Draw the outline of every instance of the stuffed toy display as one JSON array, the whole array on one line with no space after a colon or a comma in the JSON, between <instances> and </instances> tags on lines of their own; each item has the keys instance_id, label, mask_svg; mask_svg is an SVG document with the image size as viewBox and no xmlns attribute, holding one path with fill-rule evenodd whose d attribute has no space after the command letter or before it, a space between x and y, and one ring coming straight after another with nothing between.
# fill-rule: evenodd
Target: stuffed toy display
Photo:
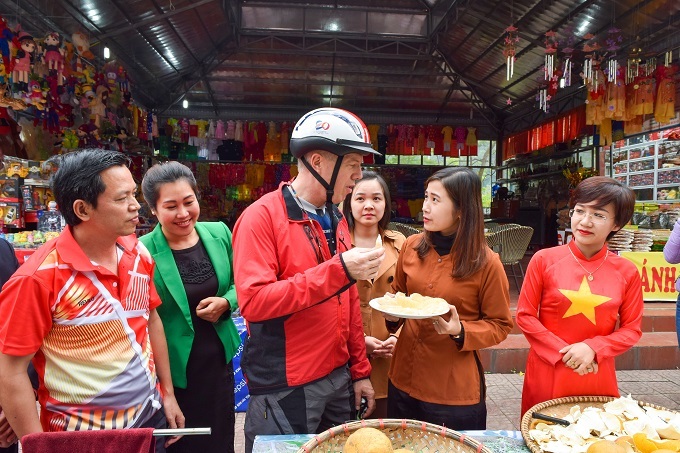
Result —
<instances>
[{"instance_id":1,"label":"stuffed toy display","mask_svg":"<svg viewBox=\"0 0 680 453\"><path fill-rule=\"evenodd\" d=\"M82 32L79 31L72 34L71 38L77 52L79 56L88 60L94 59L94 56L90 50L89 51L90 45L89 40L86 35Z\"/></svg>"},{"instance_id":2,"label":"stuffed toy display","mask_svg":"<svg viewBox=\"0 0 680 453\"><path fill-rule=\"evenodd\" d=\"M62 77L64 66L65 51L62 46L62 40L60 35L55 32L50 32L45 36L44 41L45 46L44 55L44 60L47 65L47 68L51 74L56 74L57 83L61 85L63 81L63 77Z\"/></svg>"},{"instance_id":3,"label":"stuffed toy display","mask_svg":"<svg viewBox=\"0 0 680 453\"><path fill-rule=\"evenodd\" d=\"M12 72L15 85L19 91L28 91L29 74L31 71L34 53L36 49L36 43L33 37L25 32L21 32L19 35L18 40L20 47L15 56L13 71Z\"/></svg>"}]
</instances>

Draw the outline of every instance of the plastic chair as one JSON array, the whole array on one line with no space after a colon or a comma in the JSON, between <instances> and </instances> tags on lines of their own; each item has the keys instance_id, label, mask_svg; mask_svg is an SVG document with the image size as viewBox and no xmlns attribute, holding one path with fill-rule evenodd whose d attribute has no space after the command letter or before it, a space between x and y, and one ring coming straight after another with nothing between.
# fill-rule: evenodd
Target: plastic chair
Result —
<instances>
[{"instance_id":1,"label":"plastic chair","mask_svg":"<svg viewBox=\"0 0 680 453\"><path fill-rule=\"evenodd\" d=\"M524 279L524 271L522 267L521 262L525 254L533 234L533 228L525 226L518 225L503 229L490 234L486 237L487 243L493 250L499 253L500 259L504 266L510 266L510 273L506 272L506 276L514 278L515 283L518 293L521 288L518 278ZM515 268L515 265L519 266L519 274Z\"/></svg>"},{"instance_id":2,"label":"plastic chair","mask_svg":"<svg viewBox=\"0 0 680 453\"><path fill-rule=\"evenodd\" d=\"M421 233L421 231L416 228L406 224L395 222L390 222L388 225L388 229L400 232L406 237L408 237L411 235Z\"/></svg>"}]
</instances>

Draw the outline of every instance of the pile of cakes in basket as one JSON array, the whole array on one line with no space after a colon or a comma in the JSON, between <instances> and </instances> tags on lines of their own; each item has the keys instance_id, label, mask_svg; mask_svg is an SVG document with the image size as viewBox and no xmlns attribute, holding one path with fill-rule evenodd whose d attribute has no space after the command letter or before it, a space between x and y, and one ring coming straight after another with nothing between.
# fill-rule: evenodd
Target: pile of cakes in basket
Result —
<instances>
[{"instance_id":1,"label":"pile of cakes in basket","mask_svg":"<svg viewBox=\"0 0 680 453\"><path fill-rule=\"evenodd\" d=\"M533 452L565 453L570 452L603 453L640 453L656 452L661 453L680 452L680 413L653 405L636 401L629 396L615 399L603 397L599 402L596 397L589 397L592 401L576 402L575 398L570 401L550 400L556 403L542 407L535 406L523 418L523 434L528 445ZM532 418L531 411L561 419L563 424Z\"/></svg>"}]
</instances>

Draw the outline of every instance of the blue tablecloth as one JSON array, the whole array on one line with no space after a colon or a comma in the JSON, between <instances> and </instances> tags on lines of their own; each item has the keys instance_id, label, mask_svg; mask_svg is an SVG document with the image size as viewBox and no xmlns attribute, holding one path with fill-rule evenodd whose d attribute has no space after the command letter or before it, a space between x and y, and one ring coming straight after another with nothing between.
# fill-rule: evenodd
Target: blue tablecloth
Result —
<instances>
[{"instance_id":1,"label":"blue tablecloth","mask_svg":"<svg viewBox=\"0 0 680 453\"><path fill-rule=\"evenodd\" d=\"M484 431L461 431L461 433L481 442L488 448L495 453L526 453L531 451L526 446L519 431L492 430L486 430ZM252 453L294 453L298 451L300 447L313 438L313 434L300 434L296 435L276 435L256 436Z\"/></svg>"}]
</instances>

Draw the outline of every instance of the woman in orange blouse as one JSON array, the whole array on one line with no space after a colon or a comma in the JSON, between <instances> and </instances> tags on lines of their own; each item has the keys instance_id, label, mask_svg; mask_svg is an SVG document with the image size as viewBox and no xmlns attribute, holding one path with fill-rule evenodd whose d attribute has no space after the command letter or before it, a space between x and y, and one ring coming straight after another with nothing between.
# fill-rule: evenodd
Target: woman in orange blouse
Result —
<instances>
[{"instance_id":1,"label":"woman in orange blouse","mask_svg":"<svg viewBox=\"0 0 680 453\"><path fill-rule=\"evenodd\" d=\"M457 167L440 170L427 180L423 211L425 232L408 238L400 254L392 289L408 294L417 293L427 296L444 298L450 305L450 313L427 319L400 319L385 315L390 332L402 328L392 361L388 394L388 417L417 419L449 427L457 430L486 429L486 414L484 373L478 351L504 341L512 327L507 278L499 257L485 244L480 179L471 169Z\"/></svg>"}]
</instances>

